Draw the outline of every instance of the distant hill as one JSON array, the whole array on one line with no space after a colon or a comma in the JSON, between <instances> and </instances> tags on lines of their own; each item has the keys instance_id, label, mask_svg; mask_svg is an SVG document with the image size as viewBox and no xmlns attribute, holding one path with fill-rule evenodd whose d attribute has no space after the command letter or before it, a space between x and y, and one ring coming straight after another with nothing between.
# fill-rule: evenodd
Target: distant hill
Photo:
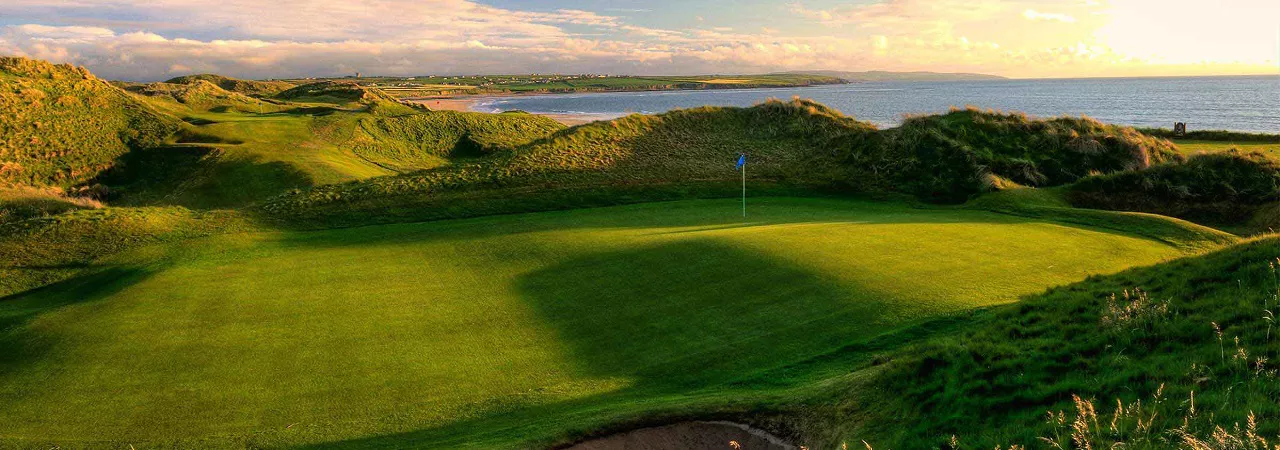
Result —
<instances>
[{"instance_id":1,"label":"distant hill","mask_svg":"<svg viewBox=\"0 0 1280 450\"><path fill-rule=\"evenodd\" d=\"M243 80L212 74L201 74L177 77L166 81L171 84L194 84L198 82L209 82L227 91L253 97L269 97L294 87L294 84L281 81L261 81Z\"/></svg>"},{"instance_id":2,"label":"distant hill","mask_svg":"<svg viewBox=\"0 0 1280 450\"><path fill-rule=\"evenodd\" d=\"M970 73L945 73L920 71L912 72L868 71L862 72L828 71L799 71L790 73L809 75L818 75L836 77L852 82L901 81L921 81L926 82L949 81L967 81L1000 80L1008 78L994 75Z\"/></svg>"}]
</instances>

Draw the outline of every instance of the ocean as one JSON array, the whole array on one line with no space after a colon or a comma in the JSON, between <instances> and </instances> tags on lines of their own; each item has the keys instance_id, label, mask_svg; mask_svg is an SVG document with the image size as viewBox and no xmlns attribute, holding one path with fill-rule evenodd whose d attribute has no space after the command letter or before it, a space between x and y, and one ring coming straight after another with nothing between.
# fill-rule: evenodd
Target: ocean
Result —
<instances>
[{"instance_id":1,"label":"ocean","mask_svg":"<svg viewBox=\"0 0 1280 450\"><path fill-rule=\"evenodd\" d=\"M771 98L787 99L797 97L812 99L860 119L885 127L897 126L905 115L946 112L952 107L974 106L979 108L1021 112L1038 117L1087 115L1104 122L1134 126L1172 128L1175 122L1186 122L1189 130L1224 130L1271 133L1280 133L1280 75L1273 76L1021 80L930 82L874 82L794 88L535 95L487 98L475 104L474 110L490 112L517 110L546 114L575 114L598 118L614 118L633 113L654 114L676 109L703 106L749 106Z\"/></svg>"}]
</instances>

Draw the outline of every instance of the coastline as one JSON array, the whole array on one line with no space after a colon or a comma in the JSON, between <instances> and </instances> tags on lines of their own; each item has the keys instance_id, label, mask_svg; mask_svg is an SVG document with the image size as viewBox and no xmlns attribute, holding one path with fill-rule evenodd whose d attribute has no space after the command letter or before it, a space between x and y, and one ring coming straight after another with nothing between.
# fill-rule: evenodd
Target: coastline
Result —
<instances>
[{"instance_id":1,"label":"coastline","mask_svg":"<svg viewBox=\"0 0 1280 450\"><path fill-rule=\"evenodd\" d=\"M423 105L433 110L469 112L496 113L493 111L478 109L477 105L487 100L502 98L548 96L580 94L598 94L644 92L663 92L724 90L729 91L771 89L785 89L854 84L859 83L846 80L840 82L830 83L819 83L790 86L726 86L697 89L682 88L672 89L639 89L589 90L578 92L515 92L496 94L480 94L444 95L402 98L401 100ZM573 113L545 113L531 112L529 113L550 118L568 126L572 126L599 121L612 120L622 116L609 114Z\"/></svg>"},{"instance_id":2,"label":"coastline","mask_svg":"<svg viewBox=\"0 0 1280 450\"><path fill-rule=\"evenodd\" d=\"M403 99L406 101L421 104L433 110L469 112L492 112L479 110L475 107L486 99L499 98L499 96L464 96L466 97L410 98ZM568 126L574 126L601 120L608 120L613 118L607 116L588 114L566 114L534 113L534 114L550 118Z\"/></svg>"}]
</instances>

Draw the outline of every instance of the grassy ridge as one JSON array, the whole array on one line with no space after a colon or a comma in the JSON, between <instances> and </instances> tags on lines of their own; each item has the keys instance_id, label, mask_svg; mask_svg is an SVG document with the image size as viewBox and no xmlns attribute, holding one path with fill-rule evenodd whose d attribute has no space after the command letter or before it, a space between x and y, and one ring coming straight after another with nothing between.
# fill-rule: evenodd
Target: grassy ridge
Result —
<instances>
[{"instance_id":1,"label":"grassy ridge","mask_svg":"<svg viewBox=\"0 0 1280 450\"><path fill-rule=\"evenodd\" d=\"M1249 221L1262 206L1280 200L1280 163L1263 154L1228 152L1196 155L1181 163L1157 165L1148 169L1087 178L1069 188L1068 197L1072 204L1083 207L1117 210L1142 211L1216 224L1237 224Z\"/></svg>"},{"instance_id":2,"label":"grassy ridge","mask_svg":"<svg viewBox=\"0 0 1280 450\"><path fill-rule=\"evenodd\" d=\"M291 83L280 81L263 81L243 80L212 74L200 74L176 77L166 81L164 83L177 84L195 84L201 82L208 82L228 91L252 97L270 97L297 86Z\"/></svg>"},{"instance_id":3,"label":"grassy ridge","mask_svg":"<svg viewBox=\"0 0 1280 450\"><path fill-rule=\"evenodd\" d=\"M1154 163L1172 160L1177 156L1174 146L1167 141L1146 136L1131 128L1104 124L1093 119L1064 117L1044 120L1033 120L1024 115L967 109L953 111L949 114L908 118L901 127L889 131L891 145L897 152L909 155L897 181L903 190L922 197L946 201L962 200L976 193L998 188L1008 182L1026 186L1054 186L1068 184L1094 173L1111 173L1145 168Z\"/></svg>"},{"instance_id":4,"label":"grassy ridge","mask_svg":"<svg viewBox=\"0 0 1280 450\"><path fill-rule=\"evenodd\" d=\"M94 77L84 69L20 58L0 57L0 112L5 118L0 124L0 183L70 188L87 182L112 166L114 160L132 149L158 145L177 128L177 121L156 111L117 88Z\"/></svg>"},{"instance_id":5,"label":"grassy ridge","mask_svg":"<svg viewBox=\"0 0 1280 450\"><path fill-rule=\"evenodd\" d=\"M1022 184L1045 186L1068 183L1086 175L1127 170L1176 157L1170 143L1128 130L1083 119L1030 120L1022 116L965 110L943 116L914 119L900 129L880 130L808 100L772 101L749 108L697 108L650 116L637 115L574 127L484 160L404 175L315 188L265 201L261 210L281 220L339 218L347 223L356 216L398 216L407 221L425 217L396 211L426 210L461 200L484 196L487 190L500 197L511 190L553 186L562 191L635 189L635 193L663 191L654 187L677 185L727 185L739 178L731 165L740 151L749 153L749 181L766 188L775 186L872 194L910 194L932 201L957 203L980 193Z\"/></svg>"},{"instance_id":6,"label":"grassy ridge","mask_svg":"<svg viewBox=\"0 0 1280 450\"><path fill-rule=\"evenodd\" d=\"M358 125L359 132L348 141L351 150L360 157L399 172L406 172L443 166L451 159L481 158L503 151L511 151L520 146L545 137L565 127L552 119L526 114L490 114L444 111L407 115L388 118L360 118Z\"/></svg>"},{"instance_id":7,"label":"grassy ridge","mask_svg":"<svg viewBox=\"0 0 1280 450\"><path fill-rule=\"evenodd\" d=\"M185 83L153 83L129 86L126 90L154 101L157 107L179 117L184 117L191 112L238 112L242 113L259 112L275 112L287 109L287 106L271 102L267 102L238 93L226 90L210 82L203 80L192 80Z\"/></svg>"}]
</instances>

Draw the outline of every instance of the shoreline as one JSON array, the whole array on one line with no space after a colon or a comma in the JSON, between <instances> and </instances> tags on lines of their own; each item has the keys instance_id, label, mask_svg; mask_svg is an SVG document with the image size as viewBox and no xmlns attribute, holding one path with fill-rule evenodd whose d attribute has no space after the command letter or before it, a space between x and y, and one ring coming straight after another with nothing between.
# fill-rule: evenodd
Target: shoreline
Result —
<instances>
[{"instance_id":1,"label":"shoreline","mask_svg":"<svg viewBox=\"0 0 1280 450\"><path fill-rule=\"evenodd\" d=\"M510 96L467 96L463 97L433 97L407 98L402 100L423 105L433 110L450 111L493 113L489 111L481 111L476 109L477 105L485 100ZM529 113L550 118L567 126L573 126L603 120L609 120L615 118L609 115L583 114L553 113ZM538 94L525 94L529 96ZM555 94L542 94L546 96Z\"/></svg>"},{"instance_id":2,"label":"shoreline","mask_svg":"<svg viewBox=\"0 0 1280 450\"><path fill-rule=\"evenodd\" d=\"M502 94L480 94L444 95L402 98L403 101L421 104L433 110L491 113L495 112L476 109L476 105L486 100L502 98L594 94L700 91L721 90L746 90L787 89L852 84L856 82L847 82L840 83L826 83L795 86L722 87L703 89L636 89L574 92L517 92ZM550 118L568 126L574 126L597 121L612 120L627 115L599 114L583 113L579 114L569 113L529 113Z\"/></svg>"}]
</instances>

